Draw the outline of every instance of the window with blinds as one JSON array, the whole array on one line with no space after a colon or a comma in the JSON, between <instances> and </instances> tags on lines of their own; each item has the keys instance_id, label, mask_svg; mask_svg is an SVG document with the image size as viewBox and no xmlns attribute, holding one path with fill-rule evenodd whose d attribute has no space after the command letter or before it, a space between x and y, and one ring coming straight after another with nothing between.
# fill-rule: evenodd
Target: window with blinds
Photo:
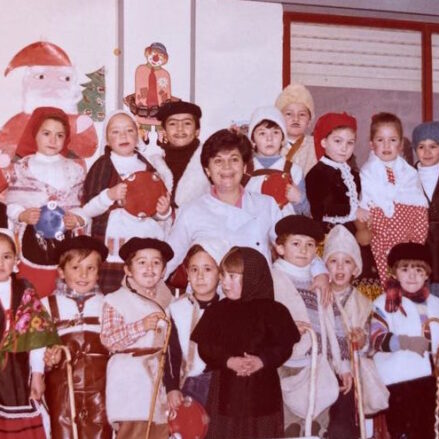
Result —
<instances>
[{"instance_id":1,"label":"window with blinds","mask_svg":"<svg viewBox=\"0 0 439 439\"><path fill-rule=\"evenodd\" d=\"M299 81L310 86L352 88L420 92L422 84L421 59L422 55L421 32L411 31L309 23L291 22L290 33L291 62L290 69L291 80ZM439 37L435 39L434 58L439 58ZM439 80L437 85L439 91Z\"/></svg>"}]
</instances>

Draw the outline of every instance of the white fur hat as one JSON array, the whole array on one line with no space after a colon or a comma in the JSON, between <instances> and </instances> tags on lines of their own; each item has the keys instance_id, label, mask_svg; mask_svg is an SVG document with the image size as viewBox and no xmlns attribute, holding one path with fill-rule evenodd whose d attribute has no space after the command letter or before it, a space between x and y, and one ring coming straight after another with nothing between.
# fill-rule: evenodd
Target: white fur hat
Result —
<instances>
[{"instance_id":1,"label":"white fur hat","mask_svg":"<svg viewBox=\"0 0 439 439\"><path fill-rule=\"evenodd\" d=\"M283 133L284 143L287 138L287 134L285 122L284 118L282 114L276 107L272 106L266 106L264 107L258 107L253 113L250 120L249 125L248 136L250 140L253 132L255 128L258 124L264 120L269 120L276 123L281 129Z\"/></svg>"},{"instance_id":2,"label":"white fur hat","mask_svg":"<svg viewBox=\"0 0 439 439\"><path fill-rule=\"evenodd\" d=\"M193 245L198 244L214 259L219 267L221 261L227 252L230 250L231 246L229 242L223 239L219 238L206 237L202 237L194 240Z\"/></svg>"},{"instance_id":3,"label":"white fur hat","mask_svg":"<svg viewBox=\"0 0 439 439\"><path fill-rule=\"evenodd\" d=\"M293 82L286 87L280 94L276 99L275 106L281 111L288 105L292 103L301 103L305 105L309 111L312 119L314 118L315 114L314 106L314 102L311 94L307 88L303 85L297 82Z\"/></svg>"},{"instance_id":4,"label":"white fur hat","mask_svg":"<svg viewBox=\"0 0 439 439\"><path fill-rule=\"evenodd\" d=\"M336 225L329 233L326 238L323 254L323 259L325 264L331 255L337 252L342 252L352 257L356 265L359 270L357 276L362 272L362 260L360 247L353 234L349 232L347 228L342 225Z\"/></svg>"}]
</instances>

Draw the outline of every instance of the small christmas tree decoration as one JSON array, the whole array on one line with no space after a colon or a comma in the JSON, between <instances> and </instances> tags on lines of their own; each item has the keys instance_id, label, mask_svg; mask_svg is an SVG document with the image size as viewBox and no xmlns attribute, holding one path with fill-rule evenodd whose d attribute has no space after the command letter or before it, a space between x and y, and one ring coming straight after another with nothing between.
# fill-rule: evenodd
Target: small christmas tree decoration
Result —
<instances>
[{"instance_id":1,"label":"small christmas tree decoration","mask_svg":"<svg viewBox=\"0 0 439 439\"><path fill-rule=\"evenodd\" d=\"M99 70L86 74L90 81L80 85L85 88L82 92L83 98L78 104L78 112L88 116L93 120L99 122L105 120L105 70L102 66Z\"/></svg>"}]
</instances>

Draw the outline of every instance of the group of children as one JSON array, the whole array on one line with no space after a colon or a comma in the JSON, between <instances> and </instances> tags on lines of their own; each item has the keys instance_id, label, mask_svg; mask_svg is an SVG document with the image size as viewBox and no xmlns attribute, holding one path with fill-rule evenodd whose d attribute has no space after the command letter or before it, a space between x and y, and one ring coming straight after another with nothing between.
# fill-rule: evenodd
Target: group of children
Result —
<instances>
[{"instance_id":1,"label":"group of children","mask_svg":"<svg viewBox=\"0 0 439 439\"><path fill-rule=\"evenodd\" d=\"M7 170L6 217L1 219L0 240L0 434L12 438L44 438L49 430L54 439L72 437L75 427L80 438L106 438L169 437L167 411L177 411L189 396L204 405L210 417L209 438L269 438L303 436L308 404L311 362L311 329L317 334L317 377L312 434L333 439L360 437L358 386L362 385L363 406L367 415L384 412L391 438L432 438L434 434L435 383L430 358L438 348L439 282L439 122L422 123L413 131L413 145L419 161L414 169L401 156L403 134L401 121L393 114L379 113L372 118L370 133L371 156L359 171L352 162L357 126L355 118L345 113L327 113L317 120L312 137L306 133L315 113L311 94L302 84L291 84L281 93L273 107L258 108L250 119L248 138L231 129L215 132L201 148L199 140L201 109L192 102L164 103L157 116L164 127L164 143L145 146L139 138L136 122L127 111L112 112L104 126L104 152L87 173L82 165L66 155L69 133L68 117L58 108L42 107L34 111L16 153L21 157ZM152 174L150 187L137 188L146 199L157 181L164 187L152 199L151 214L134 215L126 207L132 179L144 174ZM180 298L174 288L175 268L189 285ZM362 381L354 380L353 349L359 352ZM67 379L64 345L72 355L73 383ZM76 418L70 417L72 391L75 399ZM50 423L39 401L47 403Z\"/></svg>"}]
</instances>

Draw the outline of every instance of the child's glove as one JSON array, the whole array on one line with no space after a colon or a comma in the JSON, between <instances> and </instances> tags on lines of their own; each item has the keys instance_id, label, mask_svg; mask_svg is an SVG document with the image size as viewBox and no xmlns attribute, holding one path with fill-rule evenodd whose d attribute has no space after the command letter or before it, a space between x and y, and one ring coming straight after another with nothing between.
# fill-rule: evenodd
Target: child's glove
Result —
<instances>
[{"instance_id":1,"label":"child's glove","mask_svg":"<svg viewBox=\"0 0 439 439\"><path fill-rule=\"evenodd\" d=\"M401 350L409 350L414 352L422 356L428 349L429 345L429 341L425 337L421 336L416 336L398 335L398 339Z\"/></svg>"}]
</instances>

